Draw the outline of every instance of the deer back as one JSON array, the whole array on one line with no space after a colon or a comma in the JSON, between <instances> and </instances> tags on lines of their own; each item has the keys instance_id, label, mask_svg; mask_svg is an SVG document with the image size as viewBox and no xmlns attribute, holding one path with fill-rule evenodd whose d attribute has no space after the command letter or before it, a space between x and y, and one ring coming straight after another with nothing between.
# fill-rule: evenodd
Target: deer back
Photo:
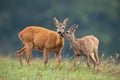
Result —
<instances>
[{"instance_id":1,"label":"deer back","mask_svg":"<svg viewBox=\"0 0 120 80\"><path fill-rule=\"evenodd\" d=\"M96 49L98 49L99 40L94 36L92 35L88 36L84 36L86 37L76 39L76 40L79 44L79 49L82 51L80 52L86 53L90 53L94 51Z\"/></svg>"},{"instance_id":2,"label":"deer back","mask_svg":"<svg viewBox=\"0 0 120 80\"><path fill-rule=\"evenodd\" d=\"M22 40L24 44L29 43L29 42L34 44L33 47L35 49L43 50L45 48L54 48L59 45L61 46L59 47L63 46L64 42L64 39L60 37L58 33L54 31L50 30L49 30L45 28L34 26L30 26L22 30L19 34L20 39Z\"/></svg>"}]
</instances>

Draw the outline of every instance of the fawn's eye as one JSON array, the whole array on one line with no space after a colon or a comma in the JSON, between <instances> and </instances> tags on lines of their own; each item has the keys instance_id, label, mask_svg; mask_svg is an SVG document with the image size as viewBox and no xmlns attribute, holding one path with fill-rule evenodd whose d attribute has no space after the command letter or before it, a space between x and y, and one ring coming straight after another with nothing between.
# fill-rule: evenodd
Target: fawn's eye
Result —
<instances>
[{"instance_id":1,"label":"fawn's eye","mask_svg":"<svg viewBox=\"0 0 120 80\"><path fill-rule=\"evenodd\" d=\"M68 34L69 32L70 31L65 32Z\"/></svg>"}]
</instances>

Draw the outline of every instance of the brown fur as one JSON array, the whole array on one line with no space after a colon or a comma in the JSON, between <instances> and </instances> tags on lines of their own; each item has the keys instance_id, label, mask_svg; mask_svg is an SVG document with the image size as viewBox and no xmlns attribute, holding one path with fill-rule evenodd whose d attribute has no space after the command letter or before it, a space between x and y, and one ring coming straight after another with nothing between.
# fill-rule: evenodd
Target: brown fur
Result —
<instances>
[{"instance_id":1,"label":"brown fur","mask_svg":"<svg viewBox=\"0 0 120 80\"><path fill-rule=\"evenodd\" d=\"M26 60L28 65L30 65L30 57L33 49L36 50L42 50L43 52L44 60L44 64L46 65L48 61L48 53L51 52L55 52L56 59L58 60L59 65L60 67L61 57L61 51L64 45L64 38L61 36L55 31L50 30L42 27L34 26L29 26L27 27L21 31L19 33L19 37L22 42L23 42L24 46L21 50L17 51L19 52L17 53L20 64L22 65L22 58L21 58L24 52L25 54L26 52ZM65 28L67 26L60 26ZM64 24L65 22L67 20L64 20ZM56 26L59 28L59 25ZM57 20L56 17L55 19Z\"/></svg>"},{"instance_id":2,"label":"brown fur","mask_svg":"<svg viewBox=\"0 0 120 80\"><path fill-rule=\"evenodd\" d=\"M82 55L87 57L87 64L89 68L90 66L89 58L93 61L94 65L94 70L97 70L98 68L99 60L98 53L98 49L99 41L96 37L92 35L86 36L82 38L78 38L76 39L74 35L75 30L77 29L78 25L72 25L67 32L64 33L64 37L68 39L70 42L71 46L73 49L75 54L74 65L75 67L76 65L76 63L80 55L81 56Z\"/></svg>"}]
</instances>

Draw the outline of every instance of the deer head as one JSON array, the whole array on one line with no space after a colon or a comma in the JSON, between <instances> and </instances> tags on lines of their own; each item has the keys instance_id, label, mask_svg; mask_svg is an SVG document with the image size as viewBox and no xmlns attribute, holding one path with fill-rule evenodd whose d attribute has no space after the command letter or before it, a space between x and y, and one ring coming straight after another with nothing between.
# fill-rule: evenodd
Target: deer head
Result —
<instances>
[{"instance_id":1,"label":"deer head","mask_svg":"<svg viewBox=\"0 0 120 80\"><path fill-rule=\"evenodd\" d=\"M64 31L66 26L68 22L68 18L67 18L61 23L57 20L58 19L54 17L54 22L57 28L57 33L61 36L63 36Z\"/></svg>"},{"instance_id":2,"label":"deer head","mask_svg":"<svg viewBox=\"0 0 120 80\"><path fill-rule=\"evenodd\" d=\"M70 39L74 39L75 35L74 37L74 33L78 27L78 25L77 24L73 24L68 30L64 32L63 36L66 38L72 40Z\"/></svg>"}]
</instances>

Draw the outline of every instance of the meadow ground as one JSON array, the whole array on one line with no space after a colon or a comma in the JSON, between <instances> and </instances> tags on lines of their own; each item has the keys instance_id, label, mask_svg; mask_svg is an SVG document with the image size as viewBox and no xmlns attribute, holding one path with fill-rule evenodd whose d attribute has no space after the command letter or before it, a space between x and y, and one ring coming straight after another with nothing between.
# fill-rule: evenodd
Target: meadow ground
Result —
<instances>
[{"instance_id":1,"label":"meadow ground","mask_svg":"<svg viewBox=\"0 0 120 80\"><path fill-rule=\"evenodd\" d=\"M83 62L79 63L75 70L74 68L73 70L73 61L71 61L67 58L64 59L62 63L62 68L58 68L57 63L55 60L56 59L49 59L47 66L44 66L43 61L43 60L39 58L35 58L31 60L31 62L32 66L30 67L27 65L25 60L23 60L23 66L21 66L16 58L6 57L2 57L1 55L0 60L0 80L120 80L120 64L118 65L103 62L103 64L101 64L99 68L100 70L97 72L96 73L93 69L93 65L90 66L92 66L91 69L88 68L85 62Z\"/></svg>"}]
</instances>

